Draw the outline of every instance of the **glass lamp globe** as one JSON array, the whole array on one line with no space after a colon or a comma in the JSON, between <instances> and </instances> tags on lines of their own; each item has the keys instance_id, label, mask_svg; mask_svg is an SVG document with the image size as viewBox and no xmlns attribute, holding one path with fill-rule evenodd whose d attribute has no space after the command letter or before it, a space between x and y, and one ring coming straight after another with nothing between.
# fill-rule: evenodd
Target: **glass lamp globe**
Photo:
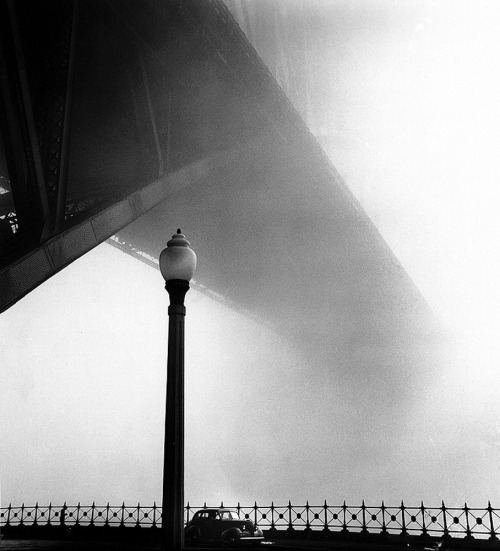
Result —
<instances>
[{"instance_id":1,"label":"glass lamp globe","mask_svg":"<svg viewBox=\"0 0 500 551\"><path fill-rule=\"evenodd\" d=\"M165 281L178 280L190 281L192 278L196 269L197 259L196 255L190 247L190 244L182 233L179 228L177 231L167 243L167 247L161 252L159 260L160 270Z\"/></svg>"}]
</instances>

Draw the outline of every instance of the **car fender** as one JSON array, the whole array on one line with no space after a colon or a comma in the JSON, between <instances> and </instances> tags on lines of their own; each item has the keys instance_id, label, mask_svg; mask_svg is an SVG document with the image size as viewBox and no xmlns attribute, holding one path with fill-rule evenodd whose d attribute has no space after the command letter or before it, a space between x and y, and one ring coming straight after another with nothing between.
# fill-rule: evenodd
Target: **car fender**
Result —
<instances>
[{"instance_id":1,"label":"car fender","mask_svg":"<svg viewBox=\"0 0 500 551\"><path fill-rule=\"evenodd\" d=\"M236 527L232 527L222 533L221 536L224 541L228 541L232 540L236 541L240 539L242 535L242 531Z\"/></svg>"},{"instance_id":2,"label":"car fender","mask_svg":"<svg viewBox=\"0 0 500 551\"><path fill-rule=\"evenodd\" d=\"M192 527L187 527L185 531L185 538L190 539L194 541L199 541L201 536L199 528L194 526L190 526Z\"/></svg>"}]
</instances>

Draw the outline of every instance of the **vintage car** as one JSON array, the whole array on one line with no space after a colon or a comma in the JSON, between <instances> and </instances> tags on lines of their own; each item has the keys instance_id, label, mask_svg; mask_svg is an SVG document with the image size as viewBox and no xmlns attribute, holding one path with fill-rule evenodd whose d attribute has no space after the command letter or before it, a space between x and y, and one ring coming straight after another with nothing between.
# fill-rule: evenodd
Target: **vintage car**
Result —
<instances>
[{"instance_id":1,"label":"vintage car","mask_svg":"<svg viewBox=\"0 0 500 551\"><path fill-rule=\"evenodd\" d=\"M185 527L185 536L186 542L193 544L201 542L214 542L218 543L223 542L230 544L241 543L259 543L264 539L262 531L249 519L241 519L237 511L233 509L223 508L208 508L197 511Z\"/></svg>"}]
</instances>

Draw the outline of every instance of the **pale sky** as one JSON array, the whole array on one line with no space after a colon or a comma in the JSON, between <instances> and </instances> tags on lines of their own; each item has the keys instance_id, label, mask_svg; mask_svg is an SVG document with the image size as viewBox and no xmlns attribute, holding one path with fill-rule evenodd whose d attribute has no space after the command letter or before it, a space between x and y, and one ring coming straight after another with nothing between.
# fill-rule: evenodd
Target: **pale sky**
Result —
<instances>
[{"instance_id":1,"label":"pale sky","mask_svg":"<svg viewBox=\"0 0 500 551\"><path fill-rule=\"evenodd\" d=\"M316 501L415 501L485 504L490 499L500 504L500 412L498 408L500 340L499 182L500 98L500 4L494 1L412 2L337 2L333 0L316 4L325 26L318 30L318 65L322 78L313 97L323 117L314 129L332 160L426 298L457 339L432 390L414 411L402 411L401 447L380 455L379 444L363 434L362 412L351 411L348 396L339 396L334 388L310 387L298 368L304 360L291 343L193 289L187 298L186 357L187 397L186 496L191 502ZM106 502L160 502L166 349L167 299L159 273L104 244L48 281L1 316L0 470L3 503ZM329 28L331 6L346 25L340 35ZM231 436L236 430L251 437L235 448ZM418 429L426 425L425 442Z\"/></svg>"}]
</instances>

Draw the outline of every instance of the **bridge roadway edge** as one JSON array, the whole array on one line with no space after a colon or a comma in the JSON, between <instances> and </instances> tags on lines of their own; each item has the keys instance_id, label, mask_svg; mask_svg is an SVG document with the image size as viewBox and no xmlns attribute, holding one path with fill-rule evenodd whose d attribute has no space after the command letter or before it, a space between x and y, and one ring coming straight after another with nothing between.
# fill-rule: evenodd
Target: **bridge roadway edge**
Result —
<instances>
[{"instance_id":1,"label":"bridge roadway edge","mask_svg":"<svg viewBox=\"0 0 500 551\"><path fill-rule=\"evenodd\" d=\"M0 270L0 314L51 277L95 247L104 242L118 231L161 203L171 195L196 180L199 176L200 171L206 171L207 159L190 164L172 173L163 176L92 216L76 223L72 226L28 253L13 263Z\"/></svg>"},{"instance_id":2,"label":"bridge roadway edge","mask_svg":"<svg viewBox=\"0 0 500 551\"><path fill-rule=\"evenodd\" d=\"M236 549L271 549L277 551L284 549L291 549L380 550L397 551L401 549L430 550L500 550L500 540L449 537L445 539L432 536L332 531L294 530L275 530L264 530L265 541L259 545L241 545ZM160 528L88 526L76 526L70 527L46 526L15 526L3 527L1 531L0 549L16 551L64 549L78 551L113 551L119 549L130 551L159 551L161 547ZM209 546L200 545L196 548L207 550ZM233 549L225 545L216 548ZM186 549L197 549L186 544Z\"/></svg>"}]
</instances>

